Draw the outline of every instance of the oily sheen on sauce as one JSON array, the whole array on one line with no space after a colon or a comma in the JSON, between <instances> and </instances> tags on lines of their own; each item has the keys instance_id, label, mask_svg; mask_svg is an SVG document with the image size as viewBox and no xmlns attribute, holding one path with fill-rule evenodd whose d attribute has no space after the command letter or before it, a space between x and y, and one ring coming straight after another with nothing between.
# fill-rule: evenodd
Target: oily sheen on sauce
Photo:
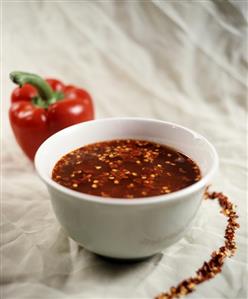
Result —
<instances>
[{"instance_id":1,"label":"oily sheen on sauce","mask_svg":"<svg viewBox=\"0 0 248 299\"><path fill-rule=\"evenodd\" d=\"M52 179L61 185L79 192L103 197L122 198L130 199L167 194L182 189L195 183L201 178L201 173L199 168L195 162L188 157L174 149L167 146L147 141L127 139L106 141L87 145L68 153L59 160L54 167L52 174Z\"/></svg>"}]
</instances>

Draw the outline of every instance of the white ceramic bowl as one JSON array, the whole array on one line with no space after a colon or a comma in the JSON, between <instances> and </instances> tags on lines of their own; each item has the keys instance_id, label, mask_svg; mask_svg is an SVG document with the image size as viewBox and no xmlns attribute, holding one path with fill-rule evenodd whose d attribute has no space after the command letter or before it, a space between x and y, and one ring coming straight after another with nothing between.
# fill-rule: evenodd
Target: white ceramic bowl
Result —
<instances>
[{"instance_id":1,"label":"white ceramic bowl","mask_svg":"<svg viewBox=\"0 0 248 299\"><path fill-rule=\"evenodd\" d=\"M201 202L204 189L211 179L218 166L218 157L215 149L204 137L184 127L175 124L157 120L137 118L111 118L86 122L69 127L48 138L39 148L35 157L35 166L40 177L46 184L51 197L53 207L58 220L70 237L87 249L98 254L109 257L123 259L136 259L148 257L160 251L180 239L188 229L198 210ZM63 155L81 146L96 142L123 138L141 139L156 142L170 146L185 154L194 160L200 168L202 173L202 179L194 184L179 191L165 195L128 200L122 199L104 198L80 193L61 186L51 179L52 170L55 164Z\"/></svg>"}]
</instances>

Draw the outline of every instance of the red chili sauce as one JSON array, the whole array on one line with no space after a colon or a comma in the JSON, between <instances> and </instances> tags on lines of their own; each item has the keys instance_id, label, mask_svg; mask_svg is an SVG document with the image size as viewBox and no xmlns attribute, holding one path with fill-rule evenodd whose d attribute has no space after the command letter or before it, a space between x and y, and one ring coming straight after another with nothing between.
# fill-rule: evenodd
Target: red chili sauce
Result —
<instances>
[{"instance_id":1,"label":"red chili sauce","mask_svg":"<svg viewBox=\"0 0 248 299\"><path fill-rule=\"evenodd\" d=\"M84 146L73 151L62 157L56 164L52 173L52 179L61 185L76 191L83 193L105 197L133 199L131 198L137 198L167 194L184 188L191 185L200 180L201 174L199 167L188 157L172 148L152 142L139 140L126 139L124 140L116 140L96 143Z\"/></svg>"}]
</instances>

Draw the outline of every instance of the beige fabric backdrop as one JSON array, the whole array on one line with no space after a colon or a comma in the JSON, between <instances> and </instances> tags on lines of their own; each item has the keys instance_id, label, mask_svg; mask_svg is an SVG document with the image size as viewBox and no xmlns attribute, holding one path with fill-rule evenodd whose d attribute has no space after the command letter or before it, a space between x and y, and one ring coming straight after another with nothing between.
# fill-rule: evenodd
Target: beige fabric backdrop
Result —
<instances>
[{"instance_id":1,"label":"beige fabric backdrop","mask_svg":"<svg viewBox=\"0 0 248 299\"><path fill-rule=\"evenodd\" d=\"M225 191L238 206L241 228L238 232L238 251L234 258L227 261L221 275L199 287L189 298L246 298L247 278L247 202L245 185L246 165L246 112L247 90L247 1L155 1L7 1L3 2L3 39L2 80L3 88L2 99L2 143L3 147L2 162L3 173L1 240L2 273L1 280L2 298L58 299L89 298L150 298L192 274L209 256L211 251L222 244L225 221L219 213L217 203L204 202L193 227L181 241L153 258L137 264L129 265L110 264L78 246L64 234L54 216L46 188L36 175L32 165L20 151L10 130L7 113L10 93L14 86L7 77L11 70L25 70L47 76L53 76L86 88L92 93L95 101L97 118L117 116L135 116L150 117L174 122L190 127L207 137L216 147L220 157L220 170L213 184L213 190Z\"/></svg>"}]
</instances>

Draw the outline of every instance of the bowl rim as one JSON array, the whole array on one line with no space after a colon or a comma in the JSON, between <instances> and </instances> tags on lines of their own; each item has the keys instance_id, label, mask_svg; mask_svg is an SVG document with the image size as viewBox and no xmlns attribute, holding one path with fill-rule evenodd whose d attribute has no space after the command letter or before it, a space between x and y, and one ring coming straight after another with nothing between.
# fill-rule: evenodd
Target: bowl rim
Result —
<instances>
[{"instance_id":1,"label":"bowl rim","mask_svg":"<svg viewBox=\"0 0 248 299\"><path fill-rule=\"evenodd\" d=\"M183 199L190 194L192 194L207 185L217 170L219 165L219 160L217 152L214 146L204 137L200 134L188 128L178 124L161 120L149 118L139 117L112 117L108 118L104 118L98 119L76 124L59 131L51 136L43 142L37 151L35 157L34 162L35 168L40 178L44 182L49 186L71 197L81 200L93 203L98 203L100 204L129 206L138 205L146 205L164 202L179 201ZM213 156L213 161L212 166L208 173L202 177L199 181L187 187L177 191L167 194L152 196L148 197L134 198L130 200L125 198L119 198L103 197L95 195L91 195L72 190L59 184L54 181L48 176L44 176L41 171L39 165L39 157L42 153L43 149L55 136L59 135L63 135L64 133L74 129L74 128L95 123L110 121L120 121L118 120L129 121L139 121L154 122L168 125L172 127L177 127L190 133L198 138L202 139L209 147L212 152Z\"/></svg>"}]
</instances>

